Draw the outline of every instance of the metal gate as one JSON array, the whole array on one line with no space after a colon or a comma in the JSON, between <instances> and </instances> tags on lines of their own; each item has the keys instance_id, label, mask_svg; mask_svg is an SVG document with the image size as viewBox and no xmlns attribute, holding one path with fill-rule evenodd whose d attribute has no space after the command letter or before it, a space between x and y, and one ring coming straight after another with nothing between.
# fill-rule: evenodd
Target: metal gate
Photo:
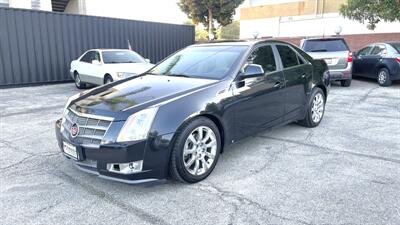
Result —
<instances>
[{"instance_id":1,"label":"metal gate","mask_svg":"<svg viewBox=\"0 0 400 225\"><path fill-rule=\"evenodd\" d=\"M195 33L193 26L139 21L79 15L20 9L0 8L0 86L13 85L24 85L29 84L67 81L71 80L69 73L70 62L80 56L84 51L94 48L128 48L128 39L134 51L156 63L175 51L194 43Z\"/></svg>"}]
</instances>

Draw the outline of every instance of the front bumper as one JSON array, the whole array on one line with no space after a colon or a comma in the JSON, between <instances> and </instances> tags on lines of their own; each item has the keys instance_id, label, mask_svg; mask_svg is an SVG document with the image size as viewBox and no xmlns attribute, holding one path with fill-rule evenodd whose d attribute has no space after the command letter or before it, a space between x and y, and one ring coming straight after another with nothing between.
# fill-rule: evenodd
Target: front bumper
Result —
<instances>
[{"instance_id":1,"label":"front bumper","mask_svg":"<svg viewBox=\"0 0 400 225\"><path fill-rule=\"evenodd\" d=\"M160 135L156 136L151 136L146 140L123 144L113 143L115 144L100 145L98 148L94 147L85 147L75 143L72 138L66 136L60 132L61 124L61 119L55 123L55 131L59 147L66 157L73 161L76 166L81 170L98 176L105 179L122 182L130 184L134 184L154 181L167 178L168 173L169 149L173 134ZM143 160L142 170L139 172L131 174L123 174L107 171L107 163L128 163ZM76 160L64 153L63 148L63 142L66 142L75 146L77 151L78 159Z\"/></svg>"}]
</instances>

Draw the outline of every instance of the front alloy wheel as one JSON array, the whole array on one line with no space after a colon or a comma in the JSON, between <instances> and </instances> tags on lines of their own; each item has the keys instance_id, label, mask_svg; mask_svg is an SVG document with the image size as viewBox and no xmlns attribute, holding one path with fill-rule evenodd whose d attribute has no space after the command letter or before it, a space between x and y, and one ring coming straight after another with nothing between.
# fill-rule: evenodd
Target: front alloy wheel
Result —
<instances>
[{"instance_id":1,"label":"front alloy wheel","mask_svg":"<svg viewBox=\"0 0 400 225\"><path fill-rule=\"evenodd\" d=\"M78 89L81 89L86 87L86 84L82 82L80 76L78 72L75 72L74 75L74 80L75 84Z\"/></svg>"},{"instance_id":2,"label":"front alloy wheel","mask_svg":"<svg viewBox=\"0 0 400 225\"><path fill-rule=\"evenodd\" d=\"M182 128L176 133L176 137L174 142L170 160L170 174L177 181L189 183L196 183L206 178L213 170L218 160L221 147L221 140L219 131L216 125L209 119L205 117L197 117L188 123L184 124Z\"/></svg>"},{"instance_id":3,"label":"front alloy wheel","mask_svg":"<svg viewBox=\"0 0 400 225\"><path fill-rule=\"evenodd\" d=\"M190 134L186 140L184 147L183 154L183 159L186 170L191 174L196 176L205 174L213 164L216 155L217 147L217 143L215 133L210 128L205 126L201 126L196 129Z\"/></svg>"}]
</instances>

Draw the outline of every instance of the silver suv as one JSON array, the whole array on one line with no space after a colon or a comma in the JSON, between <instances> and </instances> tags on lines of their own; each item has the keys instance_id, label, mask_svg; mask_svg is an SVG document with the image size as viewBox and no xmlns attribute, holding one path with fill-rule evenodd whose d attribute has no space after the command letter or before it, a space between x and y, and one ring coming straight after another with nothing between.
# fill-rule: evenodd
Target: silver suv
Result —
<instances>
[{"instance_id":1,"label":"silver suv","mask_svg":"<svg viewBox=\"0 0 400 225\"><path fill-rule=\"evenodd\" d=\"M348 87L351 85L352 75L352 68L353 60L352 53L349 49L344 39L334 37L336 38L324 38L302 39L300 46L302 50L303 50L315 59L321 59L325 60L329 68L330 76L331 81L340 81L342 87Z\"/></svg>"}]
</instances>

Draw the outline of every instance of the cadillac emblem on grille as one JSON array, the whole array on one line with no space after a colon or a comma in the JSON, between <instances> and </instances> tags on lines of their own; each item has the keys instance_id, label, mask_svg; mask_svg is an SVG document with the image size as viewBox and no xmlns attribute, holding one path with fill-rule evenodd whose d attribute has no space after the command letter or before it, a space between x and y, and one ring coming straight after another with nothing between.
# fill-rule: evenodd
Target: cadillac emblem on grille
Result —
<instances>
[{"instance_id":1,"label":"cadillac emblem on grille","mask_svg":"<svg viewBox=\"0 0 400 225\"><path fill-rule=\"evenodd\" d=\"M79 132L79 128L77 124L75 122L71 127L71 136L75 138L76 137L77 137Z\"/></svg>"}]
</instances>

